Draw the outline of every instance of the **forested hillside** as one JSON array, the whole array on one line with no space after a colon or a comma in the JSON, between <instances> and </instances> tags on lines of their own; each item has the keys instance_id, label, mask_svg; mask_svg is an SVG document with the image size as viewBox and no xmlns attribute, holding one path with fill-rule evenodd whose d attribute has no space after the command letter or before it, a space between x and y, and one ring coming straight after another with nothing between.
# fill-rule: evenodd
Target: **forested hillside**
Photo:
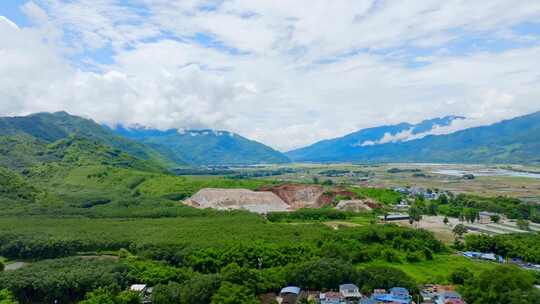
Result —
<instances>
[{"instance_id":1,"label":"forested hillside","mask_svg":"<svg viewBox=\"0 0 540 304\"><path fill-rule=\"evenodd\" d=\"M47 146L56 142L74 137L81 138L117 149L140 159L153 162L163 167L176 166L182 164L174 160L169 159L151 148L139 143L121 137L91 120L71 115L63 112L55 113L40 113L22 117L6 117L0 118L0 140L2 144L0 150L0 164L14 168L20 168L42 162L55 161L54 155L47 154Z\"/></svg>"},{"instance_id":2,"label":"forested hillside","mask_svg":"<svg viewBox=\"0 0 540 304\"><path fill-rule=\"evenodd\" d=\"M319 143L311 147L289 152L289 157L296 161L310 161L333 162L344 161L367 162L430 162L455 163L540 163L540 112L532 114L500 122L492 125L467 129L447 135L432 135L415 140L363 145L358 141L356 145L349 142L342 142L338 139L335 144L328 147Z\"/></svg>"},{"instance_id":3,"label":"forested hillside","mask_svg":"<svg viewBox=\"0 0 540 304\"><path fill-rule=\"evenodd\" d=\"M250 140L232 132L209 130L191 130L181 131L174 129L163 131L148 129L133 129L119 127L114 130L119 135L147 144L155 149L165 155L175 155L187 163L194 165L237 165L260 164L286 163L290 161L285 155L269 147L255 141Z\"/></svg>"}]
</instances>

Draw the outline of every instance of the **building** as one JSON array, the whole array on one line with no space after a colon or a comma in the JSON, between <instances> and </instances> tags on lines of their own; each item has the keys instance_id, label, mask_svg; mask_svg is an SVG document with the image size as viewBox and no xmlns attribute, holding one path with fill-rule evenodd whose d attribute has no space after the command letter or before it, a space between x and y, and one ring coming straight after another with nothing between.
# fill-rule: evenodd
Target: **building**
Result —
<instances>
[{"instance_id":1,"label":"building","mask_svg":"<svg viewBox=\"0 0 540 304\"><path fill-rule=\"evenodd\" d=\"M407 289L399 287L395 287L391 289L389 293L381 294L375 293L372 295L372 299L379 303L405 304L411 304L412 300L412 298L409 293Z\"/></svg>"},{"instance_id":2,"label":"building","mask_svg":"<svg viewBox=\"0 0 540 304\"><path fill-rule=\"evenodd\" d=\"M437 304L463 304L465 303L462 298L458 293L448 291L450 292L444 292L438 295L435 302Z\"/></svg>"},{"instance_id":3,"label":"building","mask_svg":"<svg viewBox=\"0 0 540 304\"><path fill-rule=\"evenodd\" d=\"M484 211L483 211L479 213L479 218L478 223L483 224L489 224L493 222L492 219L493 216L497 216L502 217L497 213L490 212Z\"/></svg>"},{"instance_id":4,"label":"building","mask_svg":"<svg viewBox=\"0 0 540 304\"><path fill-rule=\"evenodd\" d=\"M497 261L497 256L495 254L491 253L482 253L480 257L481 259L489 261L493 261L493 262Z\"/></svg>"},{"instance_id":5,"label":"building","mask_svg":"<svg viewBox=\"0 0 540 304\"><path fill-rule=\"evenodd\" d=\"M337 292L326 292L324 293L320 293L319 298L319 303L322 304L346 304L345 299L341 293Z\"/></svg>"},{"instance_id":6,"label":"building","mask_svg":"<svg viewBox=\"0 0 540 304\"><path fill-rule=\"evenodd\" d=\"M359 290L359 287L353 284L343 284L339 286L339 288L340 294L347 300L355 300L359 299L363 296L362 295Z\"/></svg>"},{"instance_id":7,"label":"building","mask_svg":"<svg viewBox=\"0 0 540 304\"><path fill-rule=\"evenodd\" d=\"M493 253L485 253L479 252L465 251L467 252L463 252L463 256L470 258L479 259L480 259L493 262L505 263L505 261L503 257L498 255L496 255Z\"/></svg>"},{"instance_id":8,"label":"building","mask_svg":"<svg viewBox=\"0 0 540 304\"><path fill-rule=\"evenodd\" d=\"M277 297L278 303L285 304L295 304L300 296L301 290L299 287L293 286L283 288L280 292L278 299Z\"/></svg>"},{"instance_id":9,"label":"building","mask_svg":"<svg viewBox=\"0 0 540 304\"><path fill-rule=\"evenodd\" d=\"M400 194L409 195L410 193L409 189L401 187L396 187L398 188L394 188L394 191L400 193Z\"/></svg>"},{"instance_id":10,"label":"building","mask_svg":"<svg viewBox=\"0 0 540 304\"><path fill-rule=\"evenodd\" d=\"M389 214L385 216L379 216L379 220L384 221L398 221L409 220L409 215L407 214Z\"/></svg>"},{"instance_id":11,"label":"building","mask_svg":"<svg viewBox=\"0 0 540 304\"><path fill-rule=\"evenodd\" d=\"M143 284L133 284L135 285L131 285L129 290L138 294L140 297L143 304L151 303L152 289L152 287L148 287L147 285Z\"/></svg>"},{"instance_id":12,"label":"building","mask_svg":"<svg viewBox=\"0 0 540 304\"><path fill-rule=\"evenodd\" d=\"M403 200L397 204L393 206L394 209L398 211L405 211L409 209L410 207L409 203L407 201Z\"/></svg>"},{"instance_id":13,"label":"building","mask_svg":"<svg viewBox=\"0 0 540 304\"><path fill-rule=\"evenodd\" d=\"M422 304L437 304L437 300L441 294L454 292L454 290L455 286L451 285L442 285L428 284L423 286L421 291L420 293L423 299Z\"/></svg>"},{"instance_id":14,"label":"building","mask_svg":"<svg viewBox=\"0 0 540 304\"><path fill-rule=\"evenodd\" d=\"M480 257L482 253L478 252L466 251L467 252L463 252L463 256L465 257L472 258L478 258Z\"/></svg>"}]
</instances>

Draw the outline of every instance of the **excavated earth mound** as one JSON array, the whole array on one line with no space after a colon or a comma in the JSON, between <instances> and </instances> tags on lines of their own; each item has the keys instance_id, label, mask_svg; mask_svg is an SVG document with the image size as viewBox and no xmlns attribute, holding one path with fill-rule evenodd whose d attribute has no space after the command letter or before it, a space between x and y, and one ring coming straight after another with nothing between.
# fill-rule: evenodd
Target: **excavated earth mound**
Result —
<instances>
[{"instance_id":1,"label":"excavated earth mound","mask_svg":"<svg viewBox=\"0 0 540 304\"><path fill-rule=\"evenodd\" d=\"M324 188L319 185L286 184L285 184L266 189L260 189L263 191L271 191L279 197L286 203L294 210L301 208L316 208L321 206L319 200L324 192Z\"/></svg>"},{"instance_id":2,"label":"excavated earth mound","mask_svg":"<svg viewBox=\"0 0 540 304\"><path fill-rule=\"evenodd\" d=\"M336 207L336 209L344 211L359 212L368 212L372 210L372 209L369 205L373 202L368 202L364 200L341 200Z\"/></svg>"},{"instance_id":3,"label":"excavated earth mound","mask_svg":"<svg viewBox=\"0 0 540 304\"><path fill-rule=\"evenodd\" d=\"M274 193L262 191L258 192L245 189L227 189L205 188L197 192L189 199L183 202L187 205L198 208L211 208L221 210L225 210L244 209L253 212L260 213L264 213L280 211L288 211L291 207Z\"/></svg>"},{"instance_id":4,"label":"excavated earth mound","mask_svg":"<svg viewBox=\"0 0 540 304\"><path fill-rule=\"evenodd\" d=\"M357 195L351 191L340 189L341 188L337 188L332 190L324 192L318 199L317 204L319 207L333 205L335 202L336 197L339 196L348 197L352 199L356 199Z\"/></svg>"}]
</instances>

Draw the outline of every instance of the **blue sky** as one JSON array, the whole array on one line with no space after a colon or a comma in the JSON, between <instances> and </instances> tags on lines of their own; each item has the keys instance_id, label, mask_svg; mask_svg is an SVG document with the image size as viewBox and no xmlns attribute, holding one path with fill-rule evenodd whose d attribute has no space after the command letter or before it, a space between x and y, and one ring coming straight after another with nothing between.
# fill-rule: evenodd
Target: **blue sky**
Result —
<instances>
[{"instance_id":1,"label":"blue sky","mask_svg":"<svg viewBox=\"0 0 540 304\"><path fill-rule=\"evenodd\" d=\"M367 0L305 0L276 2L269 0L185 0L181 1L105 0L7 0L0 3L0 15L15 23L19 29L9 25L10 21L0 21L0 34L6 37L0 47L7 55L0 62L6 73L0 84L0 93L10 97L0 114L17 115L40 111L66 110L106 123L139 124L160 128L207 128L231 130L284 150L367 127L404 121L417 122L427 118L455 114L468 117L461 125L452 126L447 132L470 126L484 124L538 110L540 67L537 59L540 53L540 3L532 1L486 0L473 1L444 1L414 0L403 2Z\"/></svg>"},{"instance_id":2,"label":"blue sky","mask_svg":"<svg viewBox=\"0 0 540 304\"><path fill-rule=\"evenodd\" d=\"M20 7L28 1L24 0L4 0L0 6L0 14L6 17L17 24L17 25L21 27L25 26L29 26L29 20L21 10Z\"/></svg>"}]
</instances>

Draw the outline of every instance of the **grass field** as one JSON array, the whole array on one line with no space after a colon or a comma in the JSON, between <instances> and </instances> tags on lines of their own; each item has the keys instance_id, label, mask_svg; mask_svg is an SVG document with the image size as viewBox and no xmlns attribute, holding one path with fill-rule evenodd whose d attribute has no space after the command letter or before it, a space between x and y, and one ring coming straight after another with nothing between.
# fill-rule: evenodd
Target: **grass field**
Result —
<instances>
[{"instance_id":1,"label":"grass field","mask_svg":"<svg viewBox=\"0 0 540 304\"><path fill-rule=\"evenodd\" d=\"M476 261L457 255L435 255L433 260L429 261L423 261L415 263L391 263L383 261L375 261L359 265L362 266L360 267L369 265L384 266L392 266L400 269L415 279L419 284L430 283L444 284L449 283L448 280L449 275L458 268L466 268L476 274L477 274L485 270L491 269L497 266L497 264L488 262Z\"/></svg>"}]
</instances>

